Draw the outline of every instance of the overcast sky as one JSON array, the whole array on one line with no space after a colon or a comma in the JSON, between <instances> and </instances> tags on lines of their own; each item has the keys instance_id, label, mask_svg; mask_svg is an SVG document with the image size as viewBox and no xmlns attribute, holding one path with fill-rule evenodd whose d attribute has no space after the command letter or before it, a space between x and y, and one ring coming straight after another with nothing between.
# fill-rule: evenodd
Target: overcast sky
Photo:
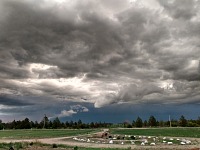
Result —
<instances>
[{"instance_id":1,"label":"overcast sky","mask_svg":"<svg viewBox=\"0 0 200 150\"><path fill-rule=\"evenodd\" d=\"M45 113L50 118L58 117L71 119L81 117L84 113L84 116L94 118L98 121L98 114L101 114L100 120L106 116L115 116L116 109L120 110L117 114L129 115L134 110L126 111L133 108L137 108L137 115L141 112L151 115L150 113L179 114L190 113L194 116L200 115L197 110L200 103L200 0L81 0L0 0L0 7L0 119L7 121L15 119L22 119L29 117L34 120L40 120ZM162 109L170 106L170 109ZM183 108L183 112L179 111Z\"/></svg>"}]
</instances>

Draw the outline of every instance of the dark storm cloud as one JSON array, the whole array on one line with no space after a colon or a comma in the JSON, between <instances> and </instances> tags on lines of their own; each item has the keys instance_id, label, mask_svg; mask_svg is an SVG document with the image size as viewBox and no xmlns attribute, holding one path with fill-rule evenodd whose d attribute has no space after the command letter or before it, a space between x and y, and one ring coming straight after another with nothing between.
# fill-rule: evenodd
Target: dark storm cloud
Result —
<instances>
[{"instance_id":1,"label":"dark storm cloud","mask_svg":"<svg viewBox=\"0 0 200 150\"><path fill-rule=\"evenodd\" d=\"M116 94L109 94L105 96L105 100L100 100L95 103L96 108L97 107L101 107L106 105L110 103L127 102L135 101L136 103L140 103L141 99L143 99L144 96L147 96L151 94L158 93L164 93L164 91L163 89L152 84L146 85L140 85L138 88L138 86L134 84L129 84L131 85L126 85L120 88L119 92Z\"/></svg>"},{"instance_id":2,"label":"dark storm cloud","mask_svg":"<svg viewBox=\"0 0 200 150\"><path fill-rule=\"evenodd\" d=\"M14 98L10 98L2 95L1 97L0 95L0 105L13 106L25 106L32 105L32 104L22 100Z\"/></svg>"},{"instance_id":3,"label":"dark storm cloud","mask_svg":"<svg viewBox=\"0 0 200 150\"><path fill-rule=\"evenodd\" d=\"M95 104L95 107L100 107L114 103L120 104L125 102L136 103L183 103L192 102L197 103L199 97L199 74L198 70L200 57L199 44L199 19L200 15L199 8L200 6L199 1L176 0L172 1L152 0L152 4L147 1L130 2L125 0L111 0L105 1L101 0L93 1L92 0L80 1L76 0L59 3L54 1L44 1L25 0L21 1L7 0L2 0L0 4L0 79L1 83L0 88L0 93L6 95L12 95L20 97L25 96L29 97L28 102L36 104L46 105L44 102L49 98L49 103L53 104L57 101L64 100L64 101L87 102ZM68 110L62 113L67 114ZM37 99L32 97L40 97ZM41 103L38 102L42 99Z\"/></svg>"},{"instance_id":4,"label":"dark storm cloud","mask_svg":"<svg viewBox=\"0 0 200 150\"><path fill-rule=\"evenodd\" d=\"M57 66L61 69L60 73L55 72L48 74L48 70L42 71L39 72L39 78L76 76L80 73L88 73L88 77L93 74L109 74L110 69L116 72L119 66L121 71L126 73L125 67L129 70L134 70L135 66L145 64L142 66L148 66L148 63L144 63L144 59L137 63L134 59L142 56L141 49L136 49L132 47L139 39L143 42L144 48L148 47L147 51L152 50L148 46L160 41L165 35L166 29L158 24L154 18L155 14L150 13L149 10L145 10L136 8L127 10L117 16L118 20L117 22L113 21L105 16L100 15L99 13L94 11L93 13L86 11L90 6L93 11L93 5L87 5L79 4L75 6L81 10L76 10L80 20L81 20L79 24L77 17L71 18L71 14L60 17L53 13L51 7L46 10L41 10L37 5L33 8L29 3L19 3L10 1L6 3L6 6L12 9L12 14L6 18L6 24L4 24L2 30L6 31L6 35L2 35L2 39L8 39L9 45L2 42L2 45L6 45L6 50L10 51L12 58L19 63L18 71L21 65L26 65L29 63L42 63ZM148 21L152 22L152 29L147 29L149 23ZM125 59L127 61L127 65L122 65ZM22 75L29 77L29 74L24 73ZM160 27L160 29L155 32L156 27ZM12 67L10 72L16 72ZM130 66L129 63L134 63L135 65ZM9 49L15 49L13 50L8 50Z\"/></svg>"},{"instance_id":5,"label":"dark storm cloud","mask_svg":"<svg viewBox=\"0 0 200 150\"><path fill-rule=\"evenodd\" d=\"M80 73L85 72L98 72L98 69L93 69L96 68L103 69L109 65L109 63L117 64L120 60L111 55L107 60L103 61L105 55L116 53L117 57L123 55L121 50L122 49L123 42L118 32L116 32L118 29L117 25L107 18L95 12L93 13L86 11L89 5L78 4L76 12L81 21L79 24L77 16L73 17L72 11L62 16L57 15L53 10L59 8L49 8L44 10L40 9L35 3L34 7L28 3L21 3L14 1L4 2L5 7L13 12L7 17L1 28L2 32L1 37L2 49L10 52L10 54L14 60L18 62L19 66L34 62L48 64L57 66L63 71L57 77L75 76ZM11 71L15 73L15 70ZM43 78L43 75L39 76Z\"/></svg>"}]
</instances>

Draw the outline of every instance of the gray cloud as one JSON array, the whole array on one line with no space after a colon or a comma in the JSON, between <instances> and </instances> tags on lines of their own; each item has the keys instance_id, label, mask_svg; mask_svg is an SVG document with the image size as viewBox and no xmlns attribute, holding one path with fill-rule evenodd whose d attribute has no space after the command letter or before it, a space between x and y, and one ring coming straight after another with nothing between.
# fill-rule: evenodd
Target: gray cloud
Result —
<instances>
[{"instance_id":1,"label":"gray cloud","mask_svg":"<svg viewBox=\"0 0 200 150\"><path fill-rule=\"evenodd\" d=\"M69 107L71 108L68 110L63 110L59 113L61 114L57 114L51 117L48 118L52 119L56 117L60 117L58 118L72 116L72 115L82 112L87 112L90 110L86 107L81 105L73 105Z\"/></svg>"},{"instance_id":2,"label":"gray cloud","mask_svg":"<svg viewBox=\"0 0 200 150\"><path fill-rule=\"evenodd\" d=\"M11 98L1 95L0 98L0 103L1 105L12 106L23 106L32 105L32 104L27 102L20 99Z\"/></svg>"},{"instance_id":3,"label":"gray cloud","mask_svg":"<svg viewBox=\"0 0 200 150\"><path fill-rule=\"evenodd\" d=\"M12 96L16 96L20 99L23 96L29 97L27 101L32 104L45 105L45 100L49 98L52 104L63 100L69 102L81 102L92 103L96 107L102 107L114 103L120 104L121 103L185 103L198 102L199 92L199 82L200 78L198 70L200 57L199 44L199 32L200 6L199 1L176 0L172 1L151 0L155 5L153 6L146 1L131 2L122 0L113 1L113 0L104 1L100 0L94 1L90 0L84 1L66 1L61 4L51 1L43 1L25 0L20 2L12 0L5 0L0 2L0 70L0 91L1 95ZM9 100L10 104L15 102ZM34 97L41 97L35 100ZM3 106L6 103L2 101ZM39 99L43 99L41 103Z\"/></svg>"},{"instance_id":4,"label":"gray cloud","mask_svg":"<svg viewBox=\"0 0 200 150\"><path fill-rule=\"evenodd\" d=\"M171 16L176 19L190 19L195 16L197 11L196 8L196 4L194 3L200 3L197 1L181 0L168 1L160 0L159 1L160 3Z\"/></svg>"}]
</instances>

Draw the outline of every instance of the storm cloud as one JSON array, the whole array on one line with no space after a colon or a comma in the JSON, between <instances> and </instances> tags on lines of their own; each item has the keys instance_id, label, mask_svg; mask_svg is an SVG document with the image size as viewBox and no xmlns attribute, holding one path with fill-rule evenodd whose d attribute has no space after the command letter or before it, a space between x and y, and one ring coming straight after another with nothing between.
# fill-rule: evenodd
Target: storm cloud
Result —
<instances>
[{"instance_id":1,"label":"storm cloud","mask_svg":"<svg viewBox=\"0 0 200 150\"><path fill-rule=\"evenodd\" d=\"M200 39L200 0L172 0L167 1L163 0L140 1L116 0L86 0L82 1L78 0L49 1L45 0L40 1L36 0L23 0L19 1L11 0L1 0L0 5L0 78L1 83L0 88L0 105L5 106L13 106L20 107L24 105L33 105L32 109L37 110L50 105L68 103L81 103L81 108L87 108L83 105L89 103L98 108L113 104L131 103L132 105L137 104L169 104L173 103L178 104L200 103L200 74L199 70L200 66L200 47L199 43ZM68 116L78 113L71 108L60 108L54 114L61 114L57 116ZM2 113L6 110L0 110Z\"/></svg>"}]
</instances>

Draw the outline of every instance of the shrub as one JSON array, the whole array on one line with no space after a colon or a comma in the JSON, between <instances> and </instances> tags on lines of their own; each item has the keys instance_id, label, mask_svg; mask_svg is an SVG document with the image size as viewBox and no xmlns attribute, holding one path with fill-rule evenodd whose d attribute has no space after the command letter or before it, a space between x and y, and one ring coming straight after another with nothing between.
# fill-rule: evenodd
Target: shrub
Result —
<instances>
[{"instance_id":1,"label":"shrub","mask_svg":"<svg viewBox=\"0 0 200 150\"><path fill-rule=\"evenodd\" d=\"M128 147L127 150L131 150L131 147Z\"/></svg>"},{"instance_id":2,"label":"shrub","mask_svg":"<svg viewBox=\"0 0 200 150\"><path fill-rule=\"evenodd\" d=\"M135 140L135 136L133 136L129 137L133 140Z\"/></svg>"},{"instance_id":3,"label":"shrub","mask_svg":"<svg viewBox=\"0 0 200 150\"><path fill-rule=\"evenodd\" d=\"M53 144L52 146L53 148L57 148L58 147L57 144Z\"/></svg>"},{"instance_id":4,"label":"shrub","mask_svg":"<svg viewBox=\"0 0 200 150\"><path fill-rule=\"evenodd\" d=\"M76 146L75 145L74 150L78 150L78 147Z\"/></svg>"},{"instance_id":5,"label":"shrub","mask_svg":"<svg viewBox=\"0 0 200 150\"><path fill-rule=\"evenodd\" d=\"M17 150L24 148L23 147L22 143L15 143L15 146Z\"/></svg>"},{"instance_id":6,"label":"shrub","mask_svg":"<svg viewBox=\"0 0 200 150\"><path fill-rule=\"evenodd\" d=\"M12 147L10 147L9 150L14 150L14 148Z\"/></svg>"},{"instance_id":7,"label":"shrub","mask_svg":"<svg viewBox=\"0 0 200 150\"><path fill-rule=\"evenodd\" d=\"M117 140L120 140L122 138L119 136L117 136Z\"/></svg>"}]
</instances>

